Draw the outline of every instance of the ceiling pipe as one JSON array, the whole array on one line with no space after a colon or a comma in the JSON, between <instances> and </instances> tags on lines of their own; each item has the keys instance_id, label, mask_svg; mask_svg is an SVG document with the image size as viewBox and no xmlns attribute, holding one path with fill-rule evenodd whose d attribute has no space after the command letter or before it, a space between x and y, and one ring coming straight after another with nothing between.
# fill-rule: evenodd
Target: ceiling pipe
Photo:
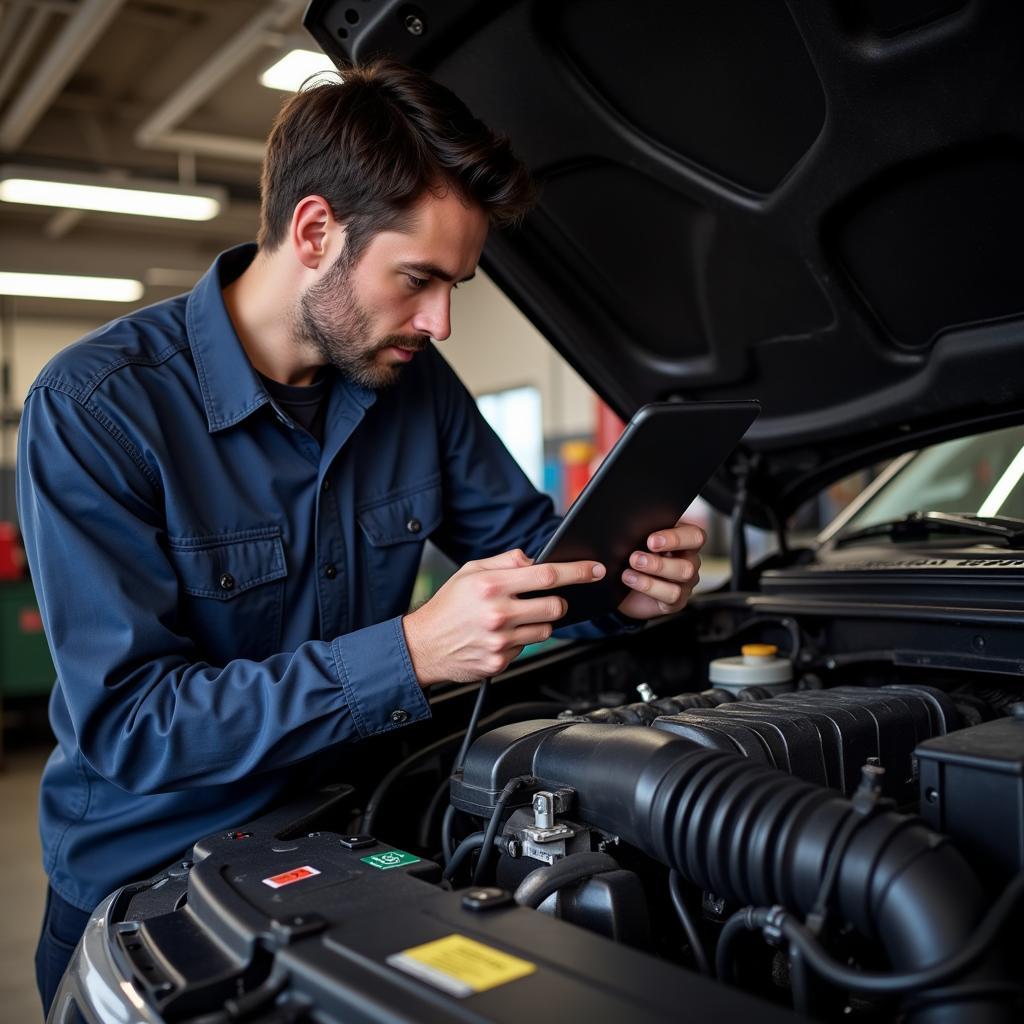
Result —
<instances>
[{"instance_id":1,"label":"ceiling pipe","mask_svg":"<svg viewBox=\"0 0 1024 1024\"><path fill-rule=\"evenodd\" d=\"M142 149L156 149L190 153L200 156L224 158L246 162L258 163L262 161L265 151L265 144L259 141L213 133L186 131L171 131L144 139L136 136L136 144Z\"/></svg>"},{"instance_id":2,"label":"ceiling pipe","mask_svg":"<svg viewBox=\"0 0 1024 1024\"><path fill-rule=\"evenodd\" d=\"M78 8L77 0L8 0L3 6L16 9L44 9L50 12L65 15L70 15Z\"/></svg>"},{"instance_id":3,"label":"ceiling pipe","mask_svg":"<svg viewBox=\"0 0 1024 1024\"><path fill-rule=\"evenodd\" d=\"M26 10L5 8L3 24L0 28L0 55L2 62L0 69L0 106L4 102L14 83L18 80L24 64L36 46L49 17L49 12L45 9ZM13 39L15 42L8 53L8 45Z\"/></svg>"},{"instance_id":4,"label":"ceiling pipe","mask_svg":"<svg viewBox=\"0 0 1024 1024\"><path fill-rule=\"evenodd\" d=\"M17 37L22 26L24 10L9 3L0 4L0 60L4 57L8 48Z\"/></svg>"},{"instance_id":5,"label":"ceiling pipe","mask_svg":"<svg viewBox=\"0 0 1024 1024\"><path fill-rule=\"evenodd\" d=\"M281 30L301 14L306 5L305 0L277 0L213 55L140 125L135 134L135 142L142 148L153 148L254 162L262 161L265 150L264 142L219 134L177 130L177 126L245 63L262 49L279 43Z\"/></svg>"},{"instance_id":6,"label":"ceiling pipe","mask_svg":"<svg viewBox=\"0 0 1024 1024\"><path fill-rule=\"evenodd\" d=\"M0 149L13 150L21 146L46 110L74 73L80 63L123 5L124 0L82 0L81 4L68 19L54 42L48 49L0 122Z\"/></svg>"}]
</instances>

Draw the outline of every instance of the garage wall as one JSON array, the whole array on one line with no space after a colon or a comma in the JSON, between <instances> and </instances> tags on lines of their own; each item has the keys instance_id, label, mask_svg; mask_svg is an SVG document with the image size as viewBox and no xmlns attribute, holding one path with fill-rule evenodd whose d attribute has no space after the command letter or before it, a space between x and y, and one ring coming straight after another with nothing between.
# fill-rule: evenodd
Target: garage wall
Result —
<instances>
[{"instance_id":1,"label":"garage wall","mask_svg":"<svg viewBox=\"0 0 1024 1024\"><path fill-rule=\"evenodd\" d=\"M557 437L569 434L592 434L595 424L594 393L486 275L479 272L476 279L459 287L453 299L452 314L453 329L451 338L440 345L440 349L473 393L477 395L516 386L533 385L541 391L545 437Z\"/></svg>"},{"instance_id":2,"label":"garage wall","mask_svg":"<svg viewBox=\"0 0 1024 1024\"><path fill-rule=\"evenodd\" d=\"M12 327L13 342L8 346L11 353L11 402L14 410L20 410L24 397L35 378L53 355L97 326L94 322L58 319L52 320L37 320L26 318L11 318L8 322ZM17 448L17 431L14 425L0 426L0 520L15 519L14 494L14 470Z\"/></svg>"},{"instance_id":3,"label":"garage wall","mask_svg":"<svg viewBox=\"0 0 1024 1024\"><path fill-rule=\"evenodd\" d=\"M20 407L29 388L47 362L59 351L99 326L98 322L69 320L39 320L24 318L14 322L14 345L12 373L12 397L16 406Z\"/></svg>"}]
</instances>

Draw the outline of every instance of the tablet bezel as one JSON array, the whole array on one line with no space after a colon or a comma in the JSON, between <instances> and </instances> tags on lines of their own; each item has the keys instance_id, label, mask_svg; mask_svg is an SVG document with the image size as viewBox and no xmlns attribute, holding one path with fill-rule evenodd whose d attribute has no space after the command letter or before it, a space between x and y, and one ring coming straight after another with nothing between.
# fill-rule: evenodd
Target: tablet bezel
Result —
<instances>
[{"instance_id":1,"label":"tablet bezel","mask_svg":"<svg viewBox=\"0 0 1024 1024\"><path fill-rule=\"evenodd\" d=\"M566 513L561 523L535 558L535 563L593 558L606 566L606 576L598 581L520 595L524 598L556 593L567 600L567 614L554 623L555 628L594 618L614 611L631 589L621 579L622 572L628 567L629 552L646 549L646 538L652 531L671 527L692 503L717 469L732 453L760 412L760 404L752 399L720 402L682 403L653 403L641 407L630 421L620 437ZM657 472L658 453L649 442L639 440L652 429L665 440L686 443L684 431L693 432L702 422L713 418L719 433L715 440L721 450L698 481L680 481L677 511L669 522L651 520L650 528L631 543L625 557L612 563L615 549L624 547L623 543L609 544L601 551L573 534L578 521L593 514L593 501L601 502L601 520L611 522L624 521L624 510L636 517L643 508L641 497L619 495L606 489L605 482L615 476L636 475L636 464ZM728 430L722 433L723 419Z\"/></svg>"}]
</instances>

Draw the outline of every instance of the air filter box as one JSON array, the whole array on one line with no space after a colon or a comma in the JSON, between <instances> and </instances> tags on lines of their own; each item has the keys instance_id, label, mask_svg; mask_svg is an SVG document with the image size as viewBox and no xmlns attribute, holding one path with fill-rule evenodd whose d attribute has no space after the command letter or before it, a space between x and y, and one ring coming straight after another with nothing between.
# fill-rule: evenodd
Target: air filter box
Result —
<instances>
[{"instance_id":1,"label":"air filter box","mask_svg":"<svg viewBox=\"0 0 1024 1024\"><path fill-rule=\"evenodd\" d=\"M1011 874L1024 870L1024 704L1016 704L1014 716L995 720L927 740L917 747L921 798L921 814L932 828L951 837L957 845L978 868L979 877L996 877L1001 881Z\"/></svg>"}]
</instances>

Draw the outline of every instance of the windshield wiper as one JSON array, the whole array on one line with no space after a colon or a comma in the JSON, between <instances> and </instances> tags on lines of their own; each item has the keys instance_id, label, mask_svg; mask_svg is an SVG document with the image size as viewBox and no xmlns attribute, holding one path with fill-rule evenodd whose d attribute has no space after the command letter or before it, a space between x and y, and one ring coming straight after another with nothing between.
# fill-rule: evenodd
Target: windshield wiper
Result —
<instances>
[{"instance_id":1,"label":"windshield wiper","mask_svg":"<svg viewBox=\"0 0 1024 1024\"><path fill-rule=\"evenodd\" d=\"M987 517L968 514L929 512L912 512L899 519L872 525L843 534L834 539L836 547L852 541L875 536L886 536L895 541L910 541L924 539L931 535L942 533L957 533L1001 539L1010 548L1024 548L1024 521L1008 517Z\"/></svg>"}]
</instances>

